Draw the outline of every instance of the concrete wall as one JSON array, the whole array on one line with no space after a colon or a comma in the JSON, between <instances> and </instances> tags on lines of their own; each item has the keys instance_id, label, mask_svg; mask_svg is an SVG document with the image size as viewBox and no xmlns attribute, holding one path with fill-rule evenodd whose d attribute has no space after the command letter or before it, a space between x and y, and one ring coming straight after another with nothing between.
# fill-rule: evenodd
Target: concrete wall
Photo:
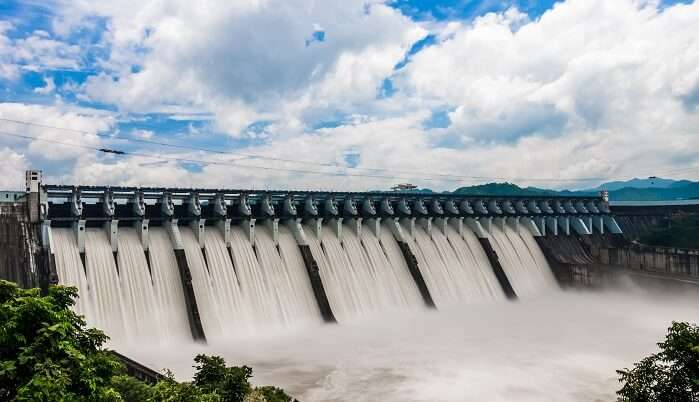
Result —
<instances>
[{"instance_id":1,"label":"concrete wall","mask_svg":"<svg viewBox=\"0 0 699 402\"><path fill-rule=\"evenodd\" d=\"M600 249L600 263L628 268L643 271L648 271L673 275L681 275L699 278L699 250L681 249L676 248L658 247L633 244L623 248L618 248Z\"/></svg>"},{"instance_id":2,"label":"concrete wall","mask_svg":"<svg viewBox=\"0 0 699 402\"><path fill-rule=\"evenodd\" d=\"M15 282L24 287L38 286L37 268L40 257L40 248L38 238L38 227L29 223L23 203L8 203L0 205L0 278Z\"/></svg>"}]
</instances>

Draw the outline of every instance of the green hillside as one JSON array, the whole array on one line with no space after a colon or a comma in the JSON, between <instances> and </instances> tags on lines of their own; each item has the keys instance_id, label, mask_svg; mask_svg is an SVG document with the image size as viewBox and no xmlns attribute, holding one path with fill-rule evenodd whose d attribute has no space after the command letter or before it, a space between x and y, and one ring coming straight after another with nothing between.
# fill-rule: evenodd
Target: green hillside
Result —
<instances>
[{"instance_id":1,"label":"green hillside","mask_svg":"<svg viewBox=\"0 0 699 402\"><path fill-rule=\"evenodd\" d=\"M609 199L615 201L653 201L668 200L695 199L699 198L699 182L682 181L665 188L640 188L626 187L615 190L609 192ZM595 196L599 193L591 190L583 191L574 191L564 190L560 191L533 187L520 187L514 184L505 182L506 183L492 183L458 188L452 192L458 194L474 196L546 196L550 195Z\"/></svg>"}]
</instances>

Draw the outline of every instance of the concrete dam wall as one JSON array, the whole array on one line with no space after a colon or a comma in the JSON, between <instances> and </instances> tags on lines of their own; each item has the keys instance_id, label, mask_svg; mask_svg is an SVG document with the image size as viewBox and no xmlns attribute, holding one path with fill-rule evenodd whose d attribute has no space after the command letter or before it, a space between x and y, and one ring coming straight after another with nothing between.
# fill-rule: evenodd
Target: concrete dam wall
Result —
<instances>
[{"instance_id":1,"label":"concrete dam wall","mask_svg":"<svg viewBox=\"0 0 699 402\"><path fill-rule=\"evenodd\" d=\"M28 219L26 212L26 204L20 202L0 204L0 278L15 282L24 287L39 286L39 280L37 268L40 264L41 255L41 247L39 242L37 225L31 224Z\"/></svg>"}]
</instances>

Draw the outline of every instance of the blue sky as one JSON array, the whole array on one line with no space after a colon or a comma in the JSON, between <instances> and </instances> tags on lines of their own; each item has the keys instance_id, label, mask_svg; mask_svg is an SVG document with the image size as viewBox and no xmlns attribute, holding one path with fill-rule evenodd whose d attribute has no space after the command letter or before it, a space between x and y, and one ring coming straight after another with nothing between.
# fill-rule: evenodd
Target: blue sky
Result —
<instances>
[{"instance_id":1,"label":"blue sky","mask_svg":"<svg viewBox=\"0 0 699 402\"><path fill-rule=\"evenodd\" d=\"M347 174L352 187L369 188L411 179L424 187L449 188L486 180L558 187L583 187L605 178L621 178L648 172L693 175L696 161L682 150L694 140L699 87L694 49L683 44L697 36L689 27L697 17L697 5L690 1L634 2L526 0L356 1L319 3L302 0L233 6L223 1L196 8L180 0L161 7L128 0L97 4L59 0L11 0L0 3L0 119L0 132L45 138L41 142L0 135L0 151L23 167L45 168L52 180L130 183L184 181L226 185L236 182L259 186L274 185L304 187L337 185L337 173ZM678 149L668 156L645 159L647 166L639 172L632 164L651 152L657 130L666 131ZM117 149L141 155L120 158L56 142ZM654 107L677 115L673 123L642 113L651 100L660 101ZM647 147L636 145L625 152L607 149L633 143L631 133L644 137ZM672 39L658 42L667 52L654 52L652 43L665 33ZM656 86L627 82L625 77L646 78ZM550 160L551 169L535 169L534 162ZM194 159L202 163L176 163L166 158ZM556 148L580 155L571 159L562 157ZM18 179L4 179L2 186L18 186ZM190 148L165 147L151 142L174 144ZM605 61L584 69L593 58Z\"/></svg>"}]
</instances>

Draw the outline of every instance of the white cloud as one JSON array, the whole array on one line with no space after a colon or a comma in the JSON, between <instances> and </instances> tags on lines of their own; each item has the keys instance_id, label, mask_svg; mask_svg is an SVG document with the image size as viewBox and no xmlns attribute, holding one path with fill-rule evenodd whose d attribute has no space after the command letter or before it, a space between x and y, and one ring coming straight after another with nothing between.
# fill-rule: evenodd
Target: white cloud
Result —
<instances>
[{"instance_id":1,"label":"white cloud","mask_svg":"<svg viewBox=\"0 0 699 402\"><path fill-rule=\"evenodd\" d=\"M39 94L44 95L50 94L54 92L56 88L53 77L47 76L44 79L45 86L43 87L38 87L34 89L34 92Z\"/></svg>"},{"instance_id":2,"label":"white cloud","mask_svg":"<svg viewBox=\"0 0 699 402\"><path fill-rule=\"evenodd\" d=\"M0 145L6 145L23 152L27 156L38 160L59 161L67 161L92 151L82 147L96 147L102 144L103 140L95 134L109 130L114 125L114 118L102 112L86 113L90 110L60 106L29 105L18 103L0 103L0 118L8 120L0 120L0 132L23 135L41 140L28 140L0 134ZM28 125L16 122L29 122L37 125ZM62 130L57 128L68 128L75 131Z\"/></svg>"},{"instance_id":3,"label":"white cloud","mask_svg":"<svg viewBox=\"0 0 699 402\"><path fill-rule=\"evenodd\" d=\"M16 80L23 70L40 72L49 69L79 69L81 65L80 59L82 52L79 46L51 38L47 32L39 30L31 33L21 38L11 38L8 33L14 28L10 22L0 20L0 78L11 80Z\"/></svg>"},{"instance_id":4,"label":"white cloud","mask_svg":"<svg viewBox=\"0 0 699 402\"><path fill-rule=\"evenodd\" d=\"M699 144L699 3L660 8L657 1L615 0L566 0L533 21L515 9L483 16L471 22L417 23L382 3L372 4L367 15L363 2L262 1L212 2L209 7L183 1L160 3L123 0L108 2L67 2L55 27L65 35L95 14L108 19L103 45L111 49L108 59L100 61L111 72L92 76L81 89L87 98L115 106L126 113L155 111L213 118L212 129L255 138L256 144L236 151L343 165L350 152L360 167L415 173L346 171L371 175L389 175L397 178L333 177L213 164L191 171L174 164L146 158L107 158L90 153L61 151L33 144L26 151L31 158L49 153L53 158L78 158L73 170L61 179L92 183L233 186L356 189L384 188L397 181L413 181L422 186L443 189L485 180L448 181L415 179L426 172L516 180L526 185L580 187L596 182L539 181L535 178L569 179L653 175L679 168L697 168L676 175L699 178L699 160L694 151ZM112 118L59 107L14 107L13 115L25 110L26 118L72 127L81 126L91 132L113 128ZM338 169L245 158L236 164L319 171ZM403 69L393 70L413 44L430 31L438 42L417 53ZM447 112L451 125L447 128L430 129L423 126L434 110ZM236 156L189 153L180 157L230 163ZM390 98L377 99L379 85L389 76L397 93ZM345 122L338 127L313 130L314 123L336 119ZM323 40L306 47L305 41L320 29L326 34ZM0 50L18 43L5 40L0 26ZM255 121L266 121L263 130L245 130ZM54 40L44 33L34 32L35 42ZM62 138L59 133L38 131L34 134ZM101 143L92 136L86 136L85 143ZM15 74L11 67L0 74Z\"/></svg>"},{"instance_id":5,"label":"white cloud","mask_svg":"<svg viewBox=\"0 0 699 402\"><path fill-rule=\"evenodd\" d=\"M132 135L140 139L143 139L148 140L152 139L155 133L151 130L147 130L137 129L132 131Z\"/></svg>"},{"instance_id":6,"label":"white cloud","mask_svg":"<svg viewBox=\"0 0 699 402\"><path fill-rule=\"evenodd\" d=\"M92 99L117 105L124 111L159 111L163 106L177 104L215 113L220 127L235 136L247 125L261 119L298 118L300 113L316 108L340 108L358 101L371 102L382 80L416 40L424 34L424 30L394 9L378 2L367 9L364 1L327 2L299 0L290 2L257 1L243 2L211 2L207 8L188 1L161 3L115 1L107 5L99 3L68 3L63 15L103 15L110 18L106 39L112 51L107 64L120 73L118 78L106 74L89 78L84 91ZM322 26L324 40L307 48L306 40ZM141 66L136 72L130 72L131 65Z\"/></svg>"},{"instance_id":7,"label":"white cloud","mask_svg":"<svg viewBox=\"0 0 699 402\"><path fill-rule=\"evenodd\" d=\"M3 165L2 173L0 176L0 189L15 190L22 190L24 187L24 173L28 168L28 162L24 155L16 152L12 149L7 147L0 147L0 159Z\"/></svg>"}]
</instances>

